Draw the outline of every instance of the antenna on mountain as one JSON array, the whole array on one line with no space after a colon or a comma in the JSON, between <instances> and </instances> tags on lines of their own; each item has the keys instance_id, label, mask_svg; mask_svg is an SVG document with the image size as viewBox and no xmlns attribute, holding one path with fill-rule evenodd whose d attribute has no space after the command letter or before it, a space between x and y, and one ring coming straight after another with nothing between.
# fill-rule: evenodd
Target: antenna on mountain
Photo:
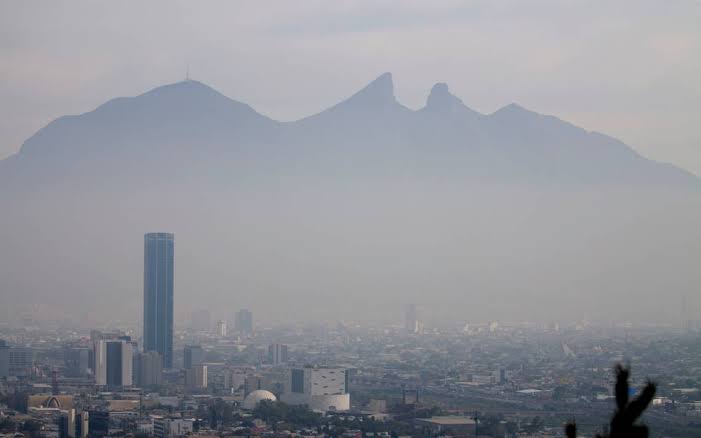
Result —
<instances>
[{"instance_id":1,"label":"antenna on mountain","mask_svg":"<svg viewBox=\"0 0 701 438\"><path fill-rule=\"evenodd\" d=\"M189 63L186 63L186 72L185 81L189 81L190 80L189 71Z\"/></svg>"}]
</instances>

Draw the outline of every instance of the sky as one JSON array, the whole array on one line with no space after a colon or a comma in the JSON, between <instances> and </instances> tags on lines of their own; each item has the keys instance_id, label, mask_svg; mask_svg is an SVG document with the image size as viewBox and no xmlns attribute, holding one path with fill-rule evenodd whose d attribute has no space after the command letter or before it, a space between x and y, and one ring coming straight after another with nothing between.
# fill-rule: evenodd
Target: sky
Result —
<instances>
[{"instance_id":1,"label":"sky","mask_svg":"<svg viewBox=\"0 0 701 438\"><path fill-rule=\"evenodd\" d=\"M29 136L58 116L86 112L114 97L136 95L157 86L183 80L187 64L191 76L277 120L294 120L319 111L345 98L385 71L393 72L397 99L411 108L420 108L434 82L445 82L471 108L487 114L513 101L540 113L555 115L579 126L617 137L651 159L673 163L701 176L701 25L701 0L544 1L360 0L254 1L52 1L0 0L0 158L14 154Z\"/></svg>"}]
</instances>

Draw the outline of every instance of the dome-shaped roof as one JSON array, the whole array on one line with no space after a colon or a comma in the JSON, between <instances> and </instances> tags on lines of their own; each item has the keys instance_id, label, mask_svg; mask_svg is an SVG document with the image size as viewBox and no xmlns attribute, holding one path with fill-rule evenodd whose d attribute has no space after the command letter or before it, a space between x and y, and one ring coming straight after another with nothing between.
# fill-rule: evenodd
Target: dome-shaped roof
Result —
<instances>
[{"instance_id":1,"label":"dome-shaped roof","mask_svg":"<svg viewBox=\"0 0 701 438\"><path fill-rule=\"evenodd\" d=\"M253 410L257 405L260 401L265 400L276 401L277 399L275 395L269 391L265 390L255 390L248 394L244 399L242 407L248 410Z\"/></svg>"}]
</instances>

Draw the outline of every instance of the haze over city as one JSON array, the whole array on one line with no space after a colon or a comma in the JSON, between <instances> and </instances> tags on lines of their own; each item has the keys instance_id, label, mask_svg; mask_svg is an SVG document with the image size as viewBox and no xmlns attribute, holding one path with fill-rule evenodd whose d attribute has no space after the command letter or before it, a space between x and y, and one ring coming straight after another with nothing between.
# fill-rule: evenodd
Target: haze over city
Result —
<instances>
[{"instance_id":1,"label":"haze over city","mask_svg":"<svg viewBox=\"0 0 701 438\"><path fill-rule=\"evenodd\" d=\"M402 305L417 301L434 320L466 321L479 317L548 321L565 318L675 322L683 311L697 313L699 235L697 130L699 57L698 2L639 2L593 7L580 3L534 2L530 4L379 2L276 4L276 15L260 2L202 8L187 2L142 5L110 4L107 10L89 3L3 3L3 73L0 177L3 181L2 318L30 315L93 323L106 315L123 320L140 319L140 236L149 231L171 231L178 235L176 312L183 318L204 299L226 318L237 306L249 306L278 322L291 315L318 320L401 319ZM677 166L646 166L637 154ZM151 88L189 79L130 100L110 99L140 95ZM78 118L60 120L31 135L58 116L83 113ZM372 82L359 96L331 108ZM610 138L589 131L602 132L627 142L627 147ZM95 305L95 298L109 304L109 310Z\"/></svg>"},{"instance_id":2,"label":"haze over city","mask_svg":"<svg viewBox=\"0 0 701 438\"><path fill-rule=\"evenodd\" d=\"M201 437L474 438L697 437L701 426L701 110L701 2L692 0L555 1L551 0L165 1L0 1L0 438Z\"/></svg>"}]
</instances>

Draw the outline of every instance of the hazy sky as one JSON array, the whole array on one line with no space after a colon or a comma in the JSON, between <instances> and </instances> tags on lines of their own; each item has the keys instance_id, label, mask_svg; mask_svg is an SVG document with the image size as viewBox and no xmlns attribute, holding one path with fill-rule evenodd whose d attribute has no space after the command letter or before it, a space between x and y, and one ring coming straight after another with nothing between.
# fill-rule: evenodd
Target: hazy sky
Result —
<instances>
[{"instance_id":1,"label":"hazy sky","mask_svg":"<svg viewBox=\"0 0 701 438\"><path fill-rule=\"evenodd\" d=\"M57 116L88 111L112 97L139 94L155 86L181 80L189 62L191 75L233 98L249 103L262 113L281 120L296 119L332 105L386 70L393 72L398 99L411 108L421 107L432 84L443 80L470 107L487 113L513 101L541 113L553 114L585 128L600 131L622 139L650 158L671 162L701 175L701 0L563 1L312 0L304 1L152 1L52 1L0 0L0 158L15 152L26 138Z\"/></svg>"}]
</instances>

